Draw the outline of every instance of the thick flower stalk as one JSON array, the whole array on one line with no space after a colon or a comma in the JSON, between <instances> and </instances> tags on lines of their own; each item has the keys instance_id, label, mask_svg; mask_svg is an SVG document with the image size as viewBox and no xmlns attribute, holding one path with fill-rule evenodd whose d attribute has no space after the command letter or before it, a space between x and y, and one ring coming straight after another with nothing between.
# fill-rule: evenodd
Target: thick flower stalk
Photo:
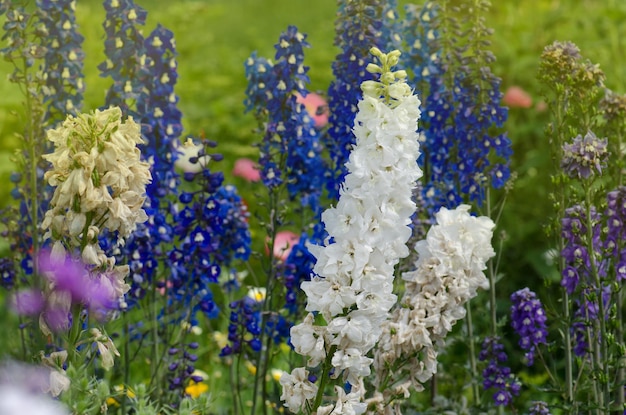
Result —
<instances>
[{"instance_id":1,"label":"thick flower stalk","mask_svg":"<svg viewBox=\"0 0 626 415\"><path fill-rule=\"evenodd\" d=\"M373 47L371 53L379 59L381 65L369 64L367 70L380 76L380 81L365 81L362 85L363 94L353 129L356 142L347 164L348 171L337 206L328 209L321 216L330 237L324 246L310 246L310 250L317 260L311 281L302 282L301 288L308 296L306 310L310 312L304 322L291 328L291 341L297 353L309 357L308 366L315 367L324 361L324 374L321 379L321 387L311 382L297 370L281 379L284 388L283 399L292 411L303 410L306 402L315 410L320 406L330 367L333 368L332 378L341 378L353 387L348 396L343 391L337 403L319 409L329 414L329 409L350 406L355 413L364 413L364 404L358 403L363 397L362 378L370 374L372 359L366 356L377 342L382 332L381 328L397 298L393 293L394 266L409 253L405 244L411 234L410 224L415 205L411 198L413 187L422 174L416 161L420 154L416 130L419 117L419 99L405 82L406 72L390 70L398 61L400 53L396 51L386 54ZM327 323L326 327L314 325L313 313L319 313ZM290 391L303 391L295 397Z\"/></svg>"},{"instance_id":2,"label":"thick flower stalk","mask_svg":"<svg viewBox=\"0 0 626 415\"><path fill-rule=\"evenodd\" d=\"M384 395L373 400L384 406L396 399L407 399L411 389L422 392L424 384L436 373L438 350L443 346L445 338L457 321L465 317L465 304L476 295L479 288L488 289L489 283L484 273L487 261L495 255L491 240L495 225L489 217L471 217L468 205L461 205L453 210L442 208L435 216L436 222L430 229L425 239L415 245L418 255L414 271L404 273L405 293L398 306L394 308L391 319L383 324L383 335L375 352L376 386Z\"/></svg>"}]
</instances>

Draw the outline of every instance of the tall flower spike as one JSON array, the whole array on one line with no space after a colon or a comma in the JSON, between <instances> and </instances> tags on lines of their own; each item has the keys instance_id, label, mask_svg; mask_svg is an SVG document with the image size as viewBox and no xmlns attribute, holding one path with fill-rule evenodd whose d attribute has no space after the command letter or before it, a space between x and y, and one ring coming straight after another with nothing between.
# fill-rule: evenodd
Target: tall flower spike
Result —
<instances>
[{"instance_id":1,"label":"tall flower spike","mask_svg":"<svg viewBox=\"0 0 626 415\"><path fill-rule=\"evenodd\" d=\"M104 5L106 12L106 17L103 24L106 36L105 41L105 48L106 60L98 66L102 77L109 77L113 78L113 83L107 93L105 106L119 106L126 115L136 115L129 112L129 102L138 98L141 94L145 94L140 83L141 77L141 69L146 58L145 53L144 38L137 26L144 25L147 13L144 9L136 5L133 0L104 0Z\"/></svg>"},{"instance_id":2,"label":"tall flower spike","mask_svg":"<svg viewBox=\"0 0 626 415\"><path fill-rule=\"evenodd\" d=\"M425 239L415 245L418 258L414 265L415 270L402 275L405 285L405 293L398 306L394 308L391 319L384 323L382 336L375 353L376 384L380 388L391 374L394 380L382 391L384 402L408 398L409 387L417 391L423 391L423 385L436 373L438 350L456 322L465 317L465 304L476 295L479 288L488 289L488 281L484 273L487 261L495 255L490 242L495 225L489 217L472 217L469 212L470 205L461 205L452 211L442 207L435 217L436 222L429 230Z\"/></svg>"},{"instance_id":3,"label":"tall flower spike","mask_svg":"<svg viewBox=\"0 0 626 415\"><path fill-rule=\"evenodd\" d=\"M367 56L371 47L387 48L388 41L382 36L389 28L389 33L394 31L390 26L384 27L385 12L391 10L391 6L388 1L374 0L367 0L357 1L341 0L335 24L335 43L341 50L332 65L334 79L331 83L328 90L330 113L328 135L324 137L324 144L329 150L333 163L333 172L326 182L331 196L339 197L340 185L348 171L345 165L354 143L352 129L357 110L357 104L361 97L361 91L356 86L367 80L371 80L375 77L365 69Z\"/></svg>"},{"instance_id":4,"label":"tall flower spike","mask_svg":"<svg viewBox=\"0 0 626 415\"><path fill-rule=\"evenodd\" d=\"M522 349L526 351L525 357L527 366L533 365L537 346L541 344L546 344L547 332L546 322L547 318L541 302L537 297L535 293L526 288L514 292L511 296L511 325L520 337L519 344Z\"/></svg>"},{"instance_id":5,"label":"tall flower spike","mask_svg":"<svg viewBox=\"0 0 626 415\"><path fill-rule=\"evenodd\" d=\"M247 110L254 110L264 130L264 137L260 149L261 180L268 188L275 188L286 182L290 198L300 200L303 206L309 206L316 215L320 210L319 203L326 167L321 156L321 146L318 132L314 127L314 121L308 114L304 106L297 102L297 96L307 96L305 87L309 80L307 75L308 67L304 66L304 49L310 46L306 40L306 35L299 32L295 26L289 26L286 32L282 33L276 46L275 63L254 54L247 60L245 65L248 82L245 104Z\"/></svg>"},{"instance_id":6,"label":"tall flower spike","mask_svg":"<svg viewBox=\"0 0 626 415\"><path fill-rule=\"evenodd\" d=\"M470 6L464 4L459 7L440 8L436 2L428 1L421 9L409 8L406 14L409 20L407 42L412 46L406 66L414 71L415 83L425 94L423 155L422 164L425 169L424 197L431 217L441 206L454 207L464 202L474 201L480 204L485 200L487 187L502 188L510 177L509 162L511 154L511 143L506 134L499 131L507 117L507 109L501 106L500 79L491 72L490 66L495 58L485 47L489 42L490 30L484 26L482 14L486 12L486 1Z\"/></svg>"},{"instance_id":7,"label":"tall flower spike","mask_svg":"<svg viewBox=\"0 0 626 415\"><path fill-rule=\"evenodd\" d=\"M308 297L306 311L320 314L327 322L327 326L315 326L311 314L300 324L291 329L292 343L298 353L309 356L310 365L324 364L333 366L333 379L341 376L353 386L349 395L338 400L335 409L347 404L363 413L362 404L352 404L353 400L363 400L364 391L361 379L370 373L371 358L366 356L381 336L381 327L396 299L393 290L394 266L409 253L405 244L411 233L409 226L415 205L411 198L415 184L422 174L416 161L419 156L417 125L420 113L419 100L405 81L406 72L391 69L398 61L401 52L395 51L385 54L375 47L370 51L381 63L366 65L369 72L379 75L380 81L366 81L362 83L363 95L354 124L355 145L347 163L348 170L337 206L326 210L321 216L330 238L325 246L309 246L316 259L313 279L302 283L301 287ZM297 404L290 400L290 408L301 407L310 400L304 394ZM287 380L296 375L285 375L285 385L292 385Z\"/></svg>"},{"instance_id":8,"label":"tall flower spike","mask_svg":"<svg viewBox=\"0 0 626 415\"><path fill-rule=\"evenodd\" d=\"M75 0L52 1L48 0L37 0L37 12L40 23L38 30L42 37L42 45L46 50L42 72L46 83L44 89L44 102L48 102L48 107L47 119L54 119L63 118L67 113L75 115L79 112L82 106L82 97L84 90L83 75L84 53L81 47L84 38L78 33L75 14Z\"/></svg>"}]
</instances>

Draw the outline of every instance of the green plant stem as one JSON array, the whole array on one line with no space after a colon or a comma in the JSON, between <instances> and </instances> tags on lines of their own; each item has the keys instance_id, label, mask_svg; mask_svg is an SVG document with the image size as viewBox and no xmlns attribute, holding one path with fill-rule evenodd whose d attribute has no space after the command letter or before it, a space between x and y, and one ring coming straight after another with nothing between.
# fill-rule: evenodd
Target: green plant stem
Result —
<instances>
[{"instance_id":1,"label":"green plant stem","mask_svg":"<svg viewBox=\"0 0 626 415\"><path fill-rule=\"evenodd\" d=\"M475 380L479 378L477 367L476 356L475 340L474 338L471 305L468 301L465 306L467 312L466 323L468 335L468 341L470 350L469 355L471 374L472 378L471 382L472 386L472 392L474 403L477 406L480 402L480 397L478 384Z\"/></svg>"},{"instance_id":2,"label":"green plant stem","mask_svg":"<svg viewBox=\"0 0 626 415\"><path fill-rule=\"evenodd\" d=\"M265 383L265 378L271 345L271 342L265 344L266 328L271 305L272 297L273 283L276 277L276 268L275 260L273 255L278 223L277 219L278 193L275 189L269 189L269 208L268 247L269 263L266 275L266 295L263 302L261 313L261 332L259 338L263 348L258 354L256 364L256 371L254 381L251 414L256 414L256 410L258 401L259 388L262 394L265 389L265 385L260 385ZM266 414L266 408L263 404L263 413Z\"/></svg>"},{"instance_id":3,"label":"green plant stem","mask_svg":"<svg viewBox=\"0 0 626 415\"><path fill-rule=\"evenodd\" d=\"M124 335L124 365L123 372L124 386L126 392L129 386L130 380L130 362L129 353L130 355L129 346L129 324L127 320L127 313L124 311L122 311L122 320ZM124 393L121 404L122 414L126 414L127 393Z\"/></svg>"},{"instance_id":4,"label":"green plant stem","mask_svg":"<svg viewBox=\"0 0 626 415\"><path fill-rule=\"evenodd\" d=\"M312 408L311 413L315 413L321 404L323 397L325 388L329 378L330 369L332 366L332 358L334 354L337 349L337 345L333 345L328 352L324 361L323 365L323 369L318 390Z\"/></svg>"},{"instance_id":5,"label":"green plant stem","mask_svg":"<svg viewBox=\"0 0 626 415\"><path fill-rule=\"evenodd\" d=\"M593 342L593 348L598 350L594 354L596 361L596 366L602 372L601 383L598 388L601 392L598 397L600 400L598 403L602 409L609 403L609 394L610 396L608 377L609 379L608 366L606 363L609 359L607 344L607 336L604 299L602 294L603 288L603 282L599 275L593 242L593 221L591 217L591 193L592 195L591 185L585 181L583 185L585 195L586 231L587 231L586 240L592 276L598 292L598 301L599 305L598 310L599 318L595 320L600 327L599 349L593 338L589 339L590 343ZM593 376L593 381L595 385L597 382L597 376Z\"/></svg>"},{"instance_id":6,"label":"green plant stem","mask_svg":"<svg viewBox=\"0 0 626 415\"><path fill-rule=\"evenodd\" d=\"M617 316L616 314L617 321L616 338L619 341L623 341L624 337L622 312L623 308L623 289L624 288L620 287L617 292ZM625 370L623 363L618 361L618 369L616 382L617 388L622 389L625 382L626 377ZM616 405L619 409L624 407L624 393L617 393L616 401Z\"/></svg>"}]
</instances>

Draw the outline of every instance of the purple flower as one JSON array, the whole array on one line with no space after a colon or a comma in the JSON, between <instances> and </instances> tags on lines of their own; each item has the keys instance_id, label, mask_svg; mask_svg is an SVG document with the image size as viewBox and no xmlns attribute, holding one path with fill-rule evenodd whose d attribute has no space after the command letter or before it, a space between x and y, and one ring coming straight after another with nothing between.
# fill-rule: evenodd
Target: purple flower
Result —
<instances>
[{"instance_id":1,"label":"purple flower","mask_svg":"<svg viewBox=\"0 0 626 415\"><path fill-rule=\"evenodd\" d=\"M487 365L482 373L483 379L483 387L486 389L495 389L493 399L496 406L506 406L510 404L514 396L520 395L521 383L508 367L501 364L507 360L507 356L504 350L504 346L500 342L499 337L494 337L486 337L483 342L481 351L479 357L479 361L487 361Z\"/></svg>"},{"instance_id":2,"label":"purple flower","mask_svg":"<svg viewBox=\"0 0 626 415\"><path fill-rule=\"evenodd\" d=\"M576 205L566 210L565 216L562 220L561 236L564 240L565 244L561 254L565 261L566 266L563 270L561 284L567 291L570 295L574 293L581 282L588 283L591 278L591 259L587 247L587 222L585 210L582 206ZM593 255L595 255L596 265L601 276L606 275L607 261L599 260L604 245L601 239L602 226L600 216L592 206L591 211L591 220L593 224L592 237Z\"/></svg>"},{"instance_id":3,"label":"purple flower","mask_svg":"<svg viewBox=\"0 0 626 415\"><path fill-rule=\"evenodd\" d=\"M535 293L526 288L514 292L511 296L511 300L513 304L511 308L511 325L521 338L519 344L522 349L528 351L525 355L528 367L533 365L536 347L540 344L546 344L547 331L546 324L547 319L541 302L537 297Z\"/></svg>"},{"instance_id":4,"label":"purple flower","mask_svg":"<svg viewBox=\"0 0 626 415\"><path fill-rule=\"evenodd\" d=\"M43 295L40 290L30 289L24 289L14 293L10 302L10 306L17 314L27 316L36 316L43 310L45 303Z\"/></svg>"},{"instance_id":5,"label":"purple flower","mask_svg":"<svg viewBox=\"0 0 626 415\"><path fill-rule=\"evenodd\" d=\"M608 154L607 146L608 138L600 139L592 132L588 131L584 138L580 135L574 138L572 142L564 144L562 148L563 152L563 157L560 165L571 178L587 179L592 175L594 168L600 175L602 172L602 168L606 167L606 163Z\"/></svg>"},{"instance_id":6,"label":"purple flower","mask_svg":"<svg viewBox=\"0 0 626 415\"><path fill-rule=\"evenodd\" d=\"M86 269L85 265L68 257L61 260L52 259L49 251L40 251L38 258L39 264L39 269L46 279L53 283L53 291L57 293L67 293L70 297L71 304L81 304L87 306L92 310L96 310L111 309L115 307L118 296L111 280L117 277L103 273L93 275ZM52 310L48 306L47 314L54 314Z\"/></svg>"},{"instance_id":7,"label":"purple flower","mask_svg":"<svg viewBox=\"0 0 626 415\"><path fill-rule=\"evenodd\" d=\"M548 404L542 401L533 401L529 410L529 415L550 415Z\"/></svg>"}]
</instances>

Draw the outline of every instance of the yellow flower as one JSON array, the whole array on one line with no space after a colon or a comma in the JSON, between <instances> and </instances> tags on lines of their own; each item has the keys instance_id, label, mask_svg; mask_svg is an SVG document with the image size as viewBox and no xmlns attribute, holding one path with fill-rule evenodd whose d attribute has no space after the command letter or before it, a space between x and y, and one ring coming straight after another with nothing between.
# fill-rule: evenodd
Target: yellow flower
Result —
<instances>
[{"instance_id":1,"label":"yellow flower","mask_svg":"<svg viewBox=\"0 0 626 415\"><path fill-rule=\"evenodd\" d=\"M228 339L226 334L221 332L217 331L213 333L213 338L217 344L220 349L225 348L228 343Z\"/></svg>"},{"instance_id":2,"label":"yellow flower","mask_svg":"<svg viewBox=\"0 0 626 415\"><path fill-rule=\"evenodd\" d=\"M113 388L115 392L115 396L124 395L124 394L128 397L132 399L136 396L133 390L129 388L125 388L125 386L121 384L117 384ZM111 396L107 398L106 403L109 406L119 406L119 402L115 397Z\"/></svg>"},{"instance_id":3,"label":"yellow flower","mask_svg":"<svg viewBox=\"0 0 626 415\"><path fill-rule=\"evenodd\" d=\"M271 370L271 374L272 378L276 381L279 381L283 373L286 373L282 370L278 369L273 369Z\"/></svg>"},{"instance_id":4,"label":"yellow flower","mask_svg":"<svg viewBox=\"0 0 626 415\"><path fill-rule=\"evenodd\" d=\"M256 375L257 370L256 366L252 363L248 361L245 362L246 367L248 370L252 375Z\"/></svg>"},{"instance_id":5,"label":"yellow flower","mask_svg":"<svg viewBox=\"0 0 626 415\"><path fill-rule=\"evenodd\" d=\"M208 385L202 382L198 383L191 381L189 385L185 388L185 393L194 399L198 397L209 389Z\"/></svg>"}]
</instances>

